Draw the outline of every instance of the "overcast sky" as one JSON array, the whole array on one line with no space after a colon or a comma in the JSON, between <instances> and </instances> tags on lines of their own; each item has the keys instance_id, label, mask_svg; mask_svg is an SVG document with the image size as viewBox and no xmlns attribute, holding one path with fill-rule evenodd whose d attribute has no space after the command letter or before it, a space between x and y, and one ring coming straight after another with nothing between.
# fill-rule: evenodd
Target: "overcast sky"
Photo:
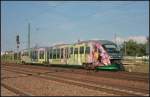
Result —
<instances>
[{"instance_id":1,"label":"overcast sky","mask_svg":"<svg viewBox=\"0 0 150 97\"><path fill-rule=\"evenodd\" d=\"M24 49L27 48L27 39L28 31L27 27L29 22L31 23L31 48L37 44L39 46L48 46L52 45L56 43L72 43L80 39L80 40L99 39L114 40L114 33L116 33L118 41L123 41L132 38L140 42L145 40L145 37L149 35L149 8L148 1L109 1L51 1L20 1L22 2L16 1L2 1L1 4L1 43L1 47L2 51L9 50L16 50L16 41L15 37L18 32L20 36L21 45L20 43L20 49Z\"/></svg>"}]
</instances>

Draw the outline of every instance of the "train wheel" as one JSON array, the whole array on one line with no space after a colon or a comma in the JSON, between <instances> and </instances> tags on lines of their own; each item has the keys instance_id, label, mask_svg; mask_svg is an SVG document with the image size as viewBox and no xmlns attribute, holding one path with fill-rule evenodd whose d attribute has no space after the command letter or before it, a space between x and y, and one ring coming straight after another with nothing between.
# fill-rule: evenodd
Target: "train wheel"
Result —
<instances>
[{"instance_id":1,"label":"train wheel","mask_svg":"<svg viewBox=\"0 0 150 97\"><path fill-rule=\"evenodd\" d=\"M82 63L84 64L82 65L84 69L87 69L87 64L86 63Z\"/></svg>"},{"instance_id":2,"label":"train wheel","mask_svg":"<svg viewBox=\"0 0 150 97\"><path fill-rule=\"evenodd\" d=\"M94 65L90 63L83 63L83 68L87 70L95 69Z\"/></svg>"},{"instance_id":3,"label":"train wheel","mask_svg":"<svg viewBox=\"0 0 150 97\"><path fill-rule=\"evenodd\" d=\"M85 70L85 64L83 62L82 66Z\"/></svg>"},{"instance_id":4,"label":"train wheel","mask_svg":"<svg viewBox=\"0 0 150 97\"><path fill-rule=\"evenodd\" d=\"M23 62L22 60L22 64L25 64L24 60Z\"/></svg>"}]
</instances>

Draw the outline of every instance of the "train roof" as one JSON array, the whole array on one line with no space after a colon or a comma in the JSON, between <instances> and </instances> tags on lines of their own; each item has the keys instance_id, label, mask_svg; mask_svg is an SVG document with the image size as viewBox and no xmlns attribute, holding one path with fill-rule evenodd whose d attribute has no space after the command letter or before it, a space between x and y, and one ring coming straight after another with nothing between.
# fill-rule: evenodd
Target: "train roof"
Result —
<instances>
[{"instance_id":1,"label":"train roof","mask_svg":"<svg viewBox=\"0 0 150 97\"><path fill-rule=\"evenodd\" d=\"M34 48L30 48L30 50L37 49L35 50L42 49L46 49L50 47L32 47ZM28 51L28 48L24 49L22 50L24 51Z\"/></svg>"},{"instance_id":2,"label":"train roof","mask_svg":"<svg viewBox=\"0 0 150 97\"><path fill-rule=\"evenodd\" d=\"M114 42L107 40L89 40L85 41L78 41L80 42L74 44L78 44L85 43L94 42L100 42L102 44L116 44Z\"/></svg>"},{"instance_id":3,"label":"train roof","mask_svg":"<svg viewBox=\"0 0 150 97\"><path fill-rule=\"evenodd\" d=\"M30 50L36 49L35 50L43 49L47 49L52 47L53 48L54 47L65 46L77 44L87 43L94 42L99 42L103 45L104 44L116 44L114 42L107 40L88 40L84 41L80 41L72 44L67 44L61 43L63 44L58 44L52 45L48 47L36 47L30 48ZM28 49L23 49L23 51L27 51Z\"/></svg>"},{"instance_id":4,"label":"train roof","mask_svg":"<svg viewBox=\"0 0 150 97\"><path fill-rule=\"evenodd\" d=\"M39 49L43 50L41 49L47 49L53 47L57 47L62 46L69 45L71 44L55 44L57 45L53 45L48 47L34 47L29 49L32 50L41 50ZM28 48L24 49L22 50L24 51L28 51Z\"/></svg>"},{"instance_id":5,"label":"train roof","mask_svg":"<svg viewBox=\"0 0 150 97\"><path fill-rule=\"evenodd\" d=\"M99 40L101 44L116 44L114 42L107 40Z\"/></svg>"},{"instance_id":6,"label":"train roof","mask_svg":"<svg viewBox=\"0 0 150 97\"><path fill-rule=\"evenodd\" d=\"M71 44L57 44L50 47L56 47L69 45Z\"/></svg>"}]
</instances>

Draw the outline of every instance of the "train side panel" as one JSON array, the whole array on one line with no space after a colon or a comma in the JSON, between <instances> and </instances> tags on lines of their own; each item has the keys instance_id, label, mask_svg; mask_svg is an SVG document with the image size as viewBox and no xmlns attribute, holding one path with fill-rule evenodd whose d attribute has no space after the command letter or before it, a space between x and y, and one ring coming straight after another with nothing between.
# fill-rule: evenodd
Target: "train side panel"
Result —
<instances>
[{"instance_id":1,"label":"train side panel","mask_svg":"<svg viewBox=\"0 0 150 97\"><path fill-rule=\"evenodd\" d=\"M36 51L38 52L37 57L38 55L38 59L37 63L43 64L41 63L47 63L47 49L45 48L40 48Z\"/></svg>"}]
</instances>

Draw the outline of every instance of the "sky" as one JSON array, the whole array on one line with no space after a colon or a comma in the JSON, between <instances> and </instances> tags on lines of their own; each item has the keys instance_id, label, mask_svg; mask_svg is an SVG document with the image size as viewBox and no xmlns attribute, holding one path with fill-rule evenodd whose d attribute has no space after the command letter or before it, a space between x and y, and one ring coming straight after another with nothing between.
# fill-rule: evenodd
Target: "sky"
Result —
<instances>
[{"instance_id":1,"label":"sky","mask_svg":"<svg viewBox=\"0 0 150 97\"><path fill-rule=\"evenodd\" d=\"M30 22L31 28L31 47L38 46L50 46L55 44L64 43L73 43L78 41L76 40L84 40L101 39L114 41L114 38L116 34L116 39L118 43L122 42L126 40L133 39L139 42L143 42L146 40L145 37L149 36L149 1L2 1L1 4L1 50L4 51L12 50L16 50L16 35L19 34L20 38L20 49L26 49L28 45L28 25Z\"/></svg>"}]
</instances>

